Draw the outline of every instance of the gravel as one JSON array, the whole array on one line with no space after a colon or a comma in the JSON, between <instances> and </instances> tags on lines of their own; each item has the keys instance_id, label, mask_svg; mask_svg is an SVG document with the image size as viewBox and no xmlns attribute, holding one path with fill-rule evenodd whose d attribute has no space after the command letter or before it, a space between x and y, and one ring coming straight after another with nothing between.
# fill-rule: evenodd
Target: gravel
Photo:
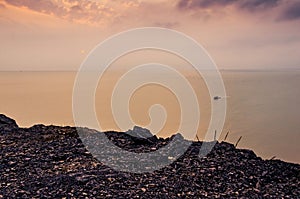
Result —
<instances>
[{"instance_id":1,"label":"gravel","mask_svg":"<svg viewBox=\"0 0 300 199\"><path fill-rule=\"evenodd\" d=\"M0 114L0 198L201 198L205 197L222 198L299 198L300 194L300 165L284 162L280 160L263 160L250 150L235 148L232 144L224 142L217 142L212 151L206 157L199 159L198 154L202 142L192 142L192 144L184 154L171 164L159 170L153 172L139 174L116 171L95 159L85 147L79 137L75 127L65 127L38 125L28 128L19 128L14 120ZM150 135L149 131L137 127L125 133L113 132L105 132L106 136L117 146L126 150L137 153L154 151L168 144L175 136L165 139ZM183 142L187 142L179 134L177 136Z\"/></svg>"}]
</instances>

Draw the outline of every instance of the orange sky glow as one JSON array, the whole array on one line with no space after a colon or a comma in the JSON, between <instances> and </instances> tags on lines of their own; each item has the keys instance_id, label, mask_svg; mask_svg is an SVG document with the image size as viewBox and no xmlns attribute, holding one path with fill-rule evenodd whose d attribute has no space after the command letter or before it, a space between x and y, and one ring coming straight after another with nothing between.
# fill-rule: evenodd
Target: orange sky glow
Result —
<instances>
[{"instance_id":1,"label":"orange sky glow","mask_svg":"<svg viewBox=\"0 0 300 199\"><path fill-rule=\"evenodd\" d=\"M0 70L77 70L85 57L99 42L112 35L128 29L149 26L156 26L174 29L182 32L193 38L205 47L220 68L229 69L255 69L300 68L300 2L295 0L206 0L177 0L173 1L163 0L148 1L144 0L83 0L0 0L0 22L1 26L0 37L1 48L0 55Z\"/></svg>"}]
</instances>

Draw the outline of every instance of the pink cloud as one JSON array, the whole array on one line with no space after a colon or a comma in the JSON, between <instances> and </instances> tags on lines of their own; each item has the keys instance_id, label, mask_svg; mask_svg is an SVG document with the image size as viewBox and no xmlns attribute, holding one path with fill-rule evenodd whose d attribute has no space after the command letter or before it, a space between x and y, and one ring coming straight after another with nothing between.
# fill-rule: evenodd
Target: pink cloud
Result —
<instances>
[{"instance_id":1,"label":"pink cloud","mask_svg":"<svg viewBox=\"0 0 300 199\"><path fill-rule=\"evenodd\" d=\"M3 8L7 7L2 3L0 1L0 9Z\"/></svg>"},{"instance_id":2,"label":"pink cloud","mask_svg":"<svg viewBox=\"0 0 300 199\"><path fill-rule=\"evenodd\" d=\"M114 19L114 16L116 16L122 11L114 9L114 6L124 3L122 0L114 3L110 2L106 3L89 0L66 0L62 1L56 0L4 0L5 3L13 6L20 7L24 7L30 10L42 13L47 14L60 18L76 22L95 24L100 24L104 19L110 21Z\"/></svg>"}]
</instances>

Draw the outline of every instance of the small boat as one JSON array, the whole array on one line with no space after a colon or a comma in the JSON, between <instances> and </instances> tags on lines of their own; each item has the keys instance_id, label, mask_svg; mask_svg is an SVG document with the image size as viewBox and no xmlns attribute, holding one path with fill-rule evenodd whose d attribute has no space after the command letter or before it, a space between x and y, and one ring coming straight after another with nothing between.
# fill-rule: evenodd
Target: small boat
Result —
<instances>
[{"instance_id":1,"label":"small boat","mask_svg":"<svg viewBox=\"0 0 300 199\"><path fill-rule=\"evenodd\" d=\"M221 99L221 97L220 96L216 96L212 99L217 100Z\"/></svg>"}]
</instances>

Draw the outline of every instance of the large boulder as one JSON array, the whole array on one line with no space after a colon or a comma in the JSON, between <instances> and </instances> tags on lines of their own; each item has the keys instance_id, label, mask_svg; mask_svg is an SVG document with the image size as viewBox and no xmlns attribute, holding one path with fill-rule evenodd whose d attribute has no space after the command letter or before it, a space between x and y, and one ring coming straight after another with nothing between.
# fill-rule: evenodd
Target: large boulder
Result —
<instances>
[{"instance_id":1,"label":"large boulder","mask_svg":"<svg viewBox=\"0 0 300 199\"><path fill-rule=\"evenodd\" d=\"M130 135L134 137L141 138L149 138L153 136L151 132L148 129L137 126L134 126L133 130L129 130L126 132L129 136Z\"/></svg>"},{"instance_id":2,"label":"large boulder","mask_svg":"<svg viewBox=\"0 0 300 199\"><path fill-rule=\"evenodd\" d=\"M134 126L133 130L129 130L126 132L125 133L131 136L134 141L140 143L154 143L159 140L158 139L157 136L152 134L148 129L137 126Z\"/></svg>"}]
</instances>

